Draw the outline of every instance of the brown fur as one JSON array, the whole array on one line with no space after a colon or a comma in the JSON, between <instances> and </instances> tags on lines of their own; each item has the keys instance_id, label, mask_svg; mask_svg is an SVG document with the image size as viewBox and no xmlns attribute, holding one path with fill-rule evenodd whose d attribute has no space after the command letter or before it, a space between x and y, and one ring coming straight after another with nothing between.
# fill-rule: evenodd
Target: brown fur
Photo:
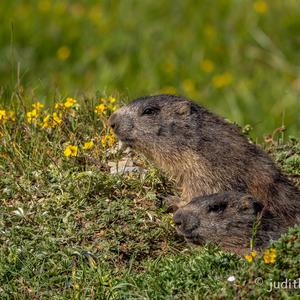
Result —
<instances>
[{"instance_id":1,"label":"brown fur","mask_svg":"<svg viewBox=\"0 0 300 300\"><path fill-rule=\"evenodd\" d=\"M280 220L282 228L300 223L300 192L279 170L268 155L261 149L247 140L236 126L227 122L222 118L208 111L204 108L190 101L178 96L170 95L159 95L140 98L119 109L110 118L109 122L120 140L137 151L142 153L173 178L182 192L182 200L179 206L184 206L196 197L229 191L234 191L251 195L260 201L265 208L275 217Z\"/></svg>"}]
</instances>

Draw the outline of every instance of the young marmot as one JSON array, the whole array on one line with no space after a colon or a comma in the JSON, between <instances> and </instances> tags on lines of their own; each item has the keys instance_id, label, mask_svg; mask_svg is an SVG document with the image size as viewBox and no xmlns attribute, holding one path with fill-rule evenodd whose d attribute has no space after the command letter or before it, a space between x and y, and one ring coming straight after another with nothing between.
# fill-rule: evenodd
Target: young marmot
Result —
<instances>
[{"instance_id":1,"label":"young marmot","mask_svg":"<svg viewBox=\"0 0 300 300\"><path fill-rule=\"evenodd\" d=\"M226 192L224 193L214 194L207 196L197 197L185 206L178 209L174 215L174 221L178 233L183 236L188 243L199 245L209 242L217 244L222 248L236 253L242 255L249 253L250 249L250 241L253 241L253 249L259 250L266 247L270 240L276 240L284 230L280 224L280 220L276 218L267 210L265 210L262 204L251 196L237 192Z\"/></svg>"},{"instance_id":2,"label":"young marmot","mask_svg":"<svg viewBox=\"0 0 300 300\"><path fill-rule=\"evenodd\" d=\"M180 207L186 205L195 197L230 191L248 194L259 200L264 207L275 217L280 220L281 227L284 228L300 223L300 191L284 176L265 152L257 146L250 143L237 127L204 108L184 98L173 95L159 95L140 98L124 106L111 115L109 123L120 140L125 144L142 153L173 178L182 192Z\"/></svg>"}]
</instances>

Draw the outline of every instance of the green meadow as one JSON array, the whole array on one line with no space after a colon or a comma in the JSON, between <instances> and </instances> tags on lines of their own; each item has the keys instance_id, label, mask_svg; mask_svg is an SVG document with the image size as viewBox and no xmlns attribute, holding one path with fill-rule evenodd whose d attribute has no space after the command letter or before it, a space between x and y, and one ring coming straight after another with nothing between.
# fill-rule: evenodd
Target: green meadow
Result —
<instances>
[{"instance_id":1,"label":"green meadow","mask_svg":"<svg viewBox=\"0 0 300 300\"><path fill-rule=\"evenodd\" d=\"M1 25L0 32L0 83L2 94L2 101L8 102L17 101L13 95L17 90L24 95L27 103L36 99L48 104L64 96L93 96L97 92L110 94L117 93L124 99L132 99L139 96L160 93L178 93L196 100L217 112L242 125L251 124L257 137L265 135L284 124L292 135L299 135L300 87L300 40L299 36L300 22L299 2L295 0L279 1L235 1L231 0L207 1L148 1L129 0L119 1L52 1L48 0L34 1L1 1L0 8Z\"/></svg>"},{"instance_id":2,"label":"green meadow","mask_svg":"<svg viewBox=\"0 0 300 300\"><path fill-rule=\"evenodd\" d=\"M268 251L241 257L221 250L218 246L208 244L202 247L192 247L176 234L171 215L160 202L160 196L175 192L174 183L142 157L125 152L117 147L117 140L107 126L107 120L111 113L128 101L140 96L162 93L180 94L194 100L238 124L254 143L258 141L296 185L300 186L300 3L296 0L278 1L221 0L213 1L140 1L136 0L112 1L34 1L2 0L0 4L0 251L0 299L269 299L299 299L300 229L297 225L269 247ZM122 174L113 172L113 168L130 157L142 171Z\"/></svg>"}]
</instances>

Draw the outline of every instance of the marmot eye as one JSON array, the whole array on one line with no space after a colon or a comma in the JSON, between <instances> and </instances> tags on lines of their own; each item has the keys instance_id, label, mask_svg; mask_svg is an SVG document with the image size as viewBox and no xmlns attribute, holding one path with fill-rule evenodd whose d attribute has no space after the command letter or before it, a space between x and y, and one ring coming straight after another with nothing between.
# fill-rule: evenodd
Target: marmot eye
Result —
<instances>
[{"instance_id":1,"label":"marmot eye","mask_svg":"<svg viewBox=\"0 0 300 300\"><path fill-rule=\"evenodd\" d=\"M151 115L157 112L158 110L157 108L149 107L147 108L145 108L142 114L143 115Z\"/></svg>"},{"instance_id":2,"label":"marmot eye","mask_svg":"<svg viewBox=\"0 0 300 300\"><path fill-rule=\"evenodd\" d=\"M209 205L208 212L221 212L225 210L227 206L227 203L221 202L222 203L212 204L214 205Z\"/></svg>"}]
</instances>

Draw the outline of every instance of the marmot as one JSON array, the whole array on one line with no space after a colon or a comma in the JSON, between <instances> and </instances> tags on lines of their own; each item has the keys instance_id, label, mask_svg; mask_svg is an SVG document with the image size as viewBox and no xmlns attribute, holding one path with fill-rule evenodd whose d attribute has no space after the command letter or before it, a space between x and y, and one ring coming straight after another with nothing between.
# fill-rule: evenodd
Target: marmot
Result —
<instances>
[{"instance_id":1,"label":"marmot","mask_svg":"<svg viewBox=\"0 0 300 300\"><path fill-rule=\"evenodd\" d=\"M207 196L197 197L185 206L178 209L174 215L174 221L178 233L183 236L188 243L199 245L209 242L216 244L225 250L232 251L240 255L248 254L251 248L250 243L252 240L252 248L258 251L266 247L270 240L276 240L284 230L280 223L280 219L275 217L258 201L251 196L237 192L225 192Z\"/></svg>"},{"instance_id":2,"label":"marmot","mask_svg":"<svg viewBox=\"0 0 300 300\"><path fill-rule=\"evenodd\" d=\"M271 215L280 220L281 227L285 228L300 223L300 191L280 171L268 155L259 147L249 142L247 138L242 134L236 125L232 124L201 106L180 96L170 95L158 95L139 98L122 107L112 114L109 120L110 125L120 140L126 145L143 154L174 179L182 193L180 207L184 206L194 198L229 191L233 191L250 195L256 199L269 211Z\"/></svg>"}]
</instances>

